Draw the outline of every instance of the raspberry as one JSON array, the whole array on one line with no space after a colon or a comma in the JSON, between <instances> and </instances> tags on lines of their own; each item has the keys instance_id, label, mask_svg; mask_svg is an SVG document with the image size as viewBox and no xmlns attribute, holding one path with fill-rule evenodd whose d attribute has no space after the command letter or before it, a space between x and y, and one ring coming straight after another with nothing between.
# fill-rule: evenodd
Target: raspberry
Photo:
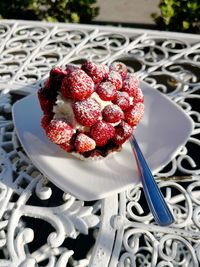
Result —
<instances>
[{"instance_id":1,"label":"raspberry","mask_svg":"<svg viewBox=\"0 0 200 267\"><path fill-rule=\"evenodd\" d=\"M109 101L113 99L114 99L115 95L117 91L114 85L110 82L103 82L101 83L100 83L96 90L97 93L101 99L105 101Z\"/></svg>"},{"instance_id":2,"label":"raspberry","mask_svg":"<svg viewBox=\"0 0 200 267\"><path fill-rule=\"evenodd\" d=\"M91 78L82 70L76 69L78 70L73 71L70 75L63 80L62 87L62 93L66 91L66 92L70 92L66 94L68 94L75 100L81 101L87 98L93 93L94 89L94 84Z\"/></svg>"},{"instance_id":3,"label":"raspberry","mask_svg":"<svg viewBox=\"0 0 200 267\"><path fill-rule=\"evenodd\" d=\"M46 132L49 139L53 142L57 144L69 143L69 142L72 137L74 133L74 131L72 127L63 120L56 120L52 119L48 127L46 128Z\"/></svg>"},{"instance_id":4,"label":"raspberry","mask_svg":"<svg viewBox=\"0 0 200 267\"><path fill-rule=\"evenodd\" d=\"M139 102L135 104L130 106L126 112L125 113L125 119L128 123L132 127L137 125L143 116L144 112L144 104L140 102Z\"/></svg>"},{"instance_id":5,"label":"raspberry","mask_svg":"<svg viewBox=\"0 0 200 267\"><path fill-rule=\"evenodd\" d=\"M124 115L123 112L119 106L111 104L112 105L107 105L102 111L102 115L104 120L107 122L114 123L118 122L122 119Z\"/></svg>"},{"instance_id":6,"label":"raspberry","mask_svg":"<svg viewBox=\"0 0 200 267\"><path fill-rule=\"evenodd\" d=\"M44 114L41 120L41 125L43 128L43 129L47 130L46 129L50 123L51 119L52 121L52 116L48 115L45 114L45 116Z\"/></svg>"},{"instance_id":7,"label":"raspberry","mask_svg":"<svg viewBox=\"0 0 200 267\"><path fill-rule=\"evenodd\" d=\"M91 127L90 132L90 133L92 137L95 141L97 146L104 146L108 141L109 140L114 136L115 132L115 131L114 127L110 124L106 122L102 121L98 121Z\"/></svg>"},{"instance_id":8,"label":"raspberry","mask_svg":"<svg viewBox=\"0 0 200 267\"><path fill-rule=\"evenodd\" d=\"M115 127L115 134L112 140L118 145L121 145L122 144L130 138L132 134L133 128L127 123L123 121L120 124Z\"/></svg>"},{"instance_id":9,"label":"raspberry","mask_svg":"<svg viewBox=\"0 0 200 267\"><path fill-rule=\"evenodd\" d=\"M42 111L45 113L43 114L48 114L52 112L53 106L55 102L56 99L52 97L50 96L52 95L48 95L47 90L43 88L40 88L38 91L38 97Z\"/></svg>"},{"instance_id":10,"label":"raspberry","mask_svg":"<svg viewBox=\"0 0 200 267\"><path fill-rule=\"evenodd\" d=\"M122 91L123 91L127 92L130 96L135 97L137 93L139 82L137 76L134 74L127 74L126 78L124 79L123 84Z\"/></svg>"},{"instance_id":11,"label":"raspberry","mask_svg":"<svg viewBox=\"0 0 200 267\"><path fill-rule=\"evenodd\" d=\"M99 103L95 100L91 98L89 98L87 99L82 101L78 101L74 103L72 107L73 109L76 120L81 124L85 126L91 126L96 123L100 116L100 113L101 111Z\"/></svg>"},{"instance_id":12,"label":"raspberry","mask_svg":"<svg viewBox=\"0 0 200 267\"><path fill-rule=\"evenodd\" d=\"M112 71L115 71L119 73L121 76L123 80L126 76L128 71L128 70L125 64L121 62L116 62L118 61L114 62L113 62L110 67L111 72Z\"/></svg>"},{"instance_id":13,"label":"raspberry","mask_svg":"<svg viewBox=\"0 0 200 267\"><path fill-rule=\"evenodd\" d=\"M130 105L130 99L128 93L120 91L118 91L117 90L116 95L113 101L112 102L117 105L123 110L126 110Z\"/></svg>"},{"instance_id":14,"label":"raspberry","mask_svg":"<svg viewBox=\"0 0 200 267\"><path fill-rule=\"evenodd\" d=\"M107 77L109 70L109 69L106 65L102 64L95 64L95 63L91 61L87 61L83 63L81 68L91 77L95 84L98 83L100 83L103 79Z\"/></svg>"},{"instance_id":15,"label":"raspberry","mask_svg":"<svg viewBox=\"0 0 200 267\"><path fill-rule=\"evenodd\" d=\"M76 138L75 143L75 147L77 151L77 152L82 153L93 150L96 146L96 144L94 140L88 136L82 133L79 133Z\"/></svg>"},{"instance_id":16,"label":"raspberry","mask_svg":"<svg viewBox=\"0 0 200 267\"><path fill-rule=\"evenodd\" d=\"M110 71L107 78L107 81L109 81L115 86L117 90L120 90L122 86L122 80L121 76L118 72L114 71Z\"/></svg>"}]
</instances>

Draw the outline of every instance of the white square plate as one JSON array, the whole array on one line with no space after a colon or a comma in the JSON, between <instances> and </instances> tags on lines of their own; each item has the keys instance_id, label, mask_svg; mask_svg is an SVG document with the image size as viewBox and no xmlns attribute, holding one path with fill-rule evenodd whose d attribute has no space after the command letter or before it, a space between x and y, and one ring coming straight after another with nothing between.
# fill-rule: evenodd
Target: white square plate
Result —
<instances>
[{"instance_id":1,"label":"white square plate","mask_svg":"<svg viewBox=\"0 0 200 267\"><path fill-rule=\"evenodd\" d=\"M19 139L27 154L38 169L56 185L65 191L70 193L80 199L89 201L90 200L100 199L124 190L139 183L140 181L134 156L128 141L122 151L102 160L96 161L81 161L68 154L56 145L50 142L40 125L42 114L36 93L24 98L13 105L13 116L16 129ZM136 130L135 135L152 172L156 172L162 168L179 152L181 147L185 144L193 128L192 120L175 104L165 96L144 82L140 82L140 86L144 94L145 100L145 115Z\"/></svg>"}]
</instances>

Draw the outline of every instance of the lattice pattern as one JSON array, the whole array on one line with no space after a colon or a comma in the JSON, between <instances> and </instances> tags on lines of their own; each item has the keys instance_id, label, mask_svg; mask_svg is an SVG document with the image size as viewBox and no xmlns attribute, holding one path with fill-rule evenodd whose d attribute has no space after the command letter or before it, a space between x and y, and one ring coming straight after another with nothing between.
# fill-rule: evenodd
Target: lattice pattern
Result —
<instances>
[{"instance_id":1,"label":"lattice pattern","mask_svg":"<svg viewBox=\"0 0 200 267\"><path fill-rule=\"evenodd\" d=\"M53 266L74 266L78 267L91 266L160 266L199 266L200 259L199 248L199 231L200 165L199 160L200 130L199 96L200 88L200 40L198 36L173 33L81 25L61 24L50 24L38 22L8 21L1 20L0 25L0 98L0 146L0 266ZM11 115L11 107L13 102L24 95L35 91L45 78L49 70L55 65L63 65L69 62L81 63L84 58L89 58L97 62L104 62L109 63L117 59L125 62L129 67L129 71L135 71L143 79L167 95L185 110L194 122L194 129L187 143L176 157L157 175L159 183L168 202L176 217L176 223L170 227L160 227L155 224L144 200L142 189L138 186L128 191L98 202L85 203L63 192L50 183L32 164L22 149L14 131ZM79 250L83 250L82 254L76 254ZM99 226L100 214L101 218L100 231ZM173 179L174 174L179 177ZM96 237L95 247L92 249ZM88 239L90 243L87 248Z\"/></svg>"}]
</instances>

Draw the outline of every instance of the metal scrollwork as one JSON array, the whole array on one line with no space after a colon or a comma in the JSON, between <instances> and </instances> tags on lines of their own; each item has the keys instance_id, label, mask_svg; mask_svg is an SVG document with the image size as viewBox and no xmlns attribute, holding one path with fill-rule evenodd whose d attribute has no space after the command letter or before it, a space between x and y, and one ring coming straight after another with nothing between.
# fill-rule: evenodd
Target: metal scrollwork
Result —
<instances>
[{"instance_id":1,"label":"metal scrollwork","mask_svg":"<svg viewBox=\"0 0 200 267\"><path fill-rule=\"evenodd\" d=\"M199 97L200 83L199 77L200 47L200 40L198 36L152 31L106 27L100 27L89 25L79 25L4 20L0 22L0 171L0 266L5 267L33 267L37 266L60 267L68 266L84 267L88 266L119 267L149 266L161 267L183 266L190 267L200 265L200 247L199 243L200 215L199 202L200 192L200 167L198 154L200 143L199 139L200 129ZM107 199L89 203L79 200L50 183L31 162L24 152L16 135L12 120L11 111L12 103L25 95L35 92L47 76L49 70L56 65L63 65L74 62L79 64L86 58L99 62L110 63L115 60L121 61L127 64L129 71L136 72L139 77L167 96L184 110L185 114L190 117L193 123L193 130L185 145L180 148L179 152L164 169L158 172L155 176L170 208L174 213L176 222L169 227L161 227L156 225L145 201L143 191L140 185ZM92 242L88 247L85 237ZM84 250L83 254L79 253Z\"/></svg>"}]
</instances>

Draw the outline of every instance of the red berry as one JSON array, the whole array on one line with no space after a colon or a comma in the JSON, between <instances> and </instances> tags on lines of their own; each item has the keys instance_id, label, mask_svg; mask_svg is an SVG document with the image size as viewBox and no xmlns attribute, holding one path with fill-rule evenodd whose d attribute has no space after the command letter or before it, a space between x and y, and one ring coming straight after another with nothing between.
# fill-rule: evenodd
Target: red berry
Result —
<instances>
[{"instance_id":1,"label":"red berry","mask_svg":"<svg viewBox=\"0 0 200 267\"><path fill-rule=\"evenodd\" d=\"M82 133L79 133L76 138L75 143L75 147L77 151L77 152L82 153L93 150L96 146L96 144L94 140L88 136Z\"/></svg>"},{"instance_id":2,"label":"red berry","mask_svg":"<svg viewBox=\"0 0 200 267\"><path fill-rule=\"evenodd\" d=\"M134 101L133 99L134 103L141 102L143 103L144 101L144 96L142 91L138 86L138 91L137 89L136 93L134 97Z\"/></svg>"},{"instance_id":3,"label":"red berry","mask_svg":"<svg viewBox=\"0 0 200 267\"><path fill-rule=\"evenodd\" d=\"M85 126L91 126L96 123L100 116L100 113L101 111L99 103L95 100L91 98L89 98L87 99L82 101L78 101L73 104L73 109L76 120L81 124Z\"/></svg>"},{"instance_id":4,"label":"red berry","mask_svg":"<svg viewBox=\"0 0 200 267\"><path fill-rule=\"evenodd\" d=\"M113 101L112 102L117 105L123 110L126 110L130 105L130 98L128 94L128 93L120 91L117 91L116 95Z\"/></svg>"},{"instance_id":5,"label":"red berry","mask_svg":"<svg viewBox=\"0 0 200 267\"><path fill-rule=\"evenodd\" d=\"M38 97L42 111L45 113L43 114L48 114L52 112L53 108L53 106L55 102L56 99L51 97L51 96L48 95L48 90L46 90L43 88L42 88L38 90Z\"/></svg>"},{"instance_id":6,"label":"red berry","mask_svg":"<svg viewBox=\"0 0 200 267\"><path fill-rule=\"evenodd\" d=\"M118 72L114 71L110 71L107 78L107 81L109 81L115 86L117 90L120 90L122 86L122 80L121 76Z\"/></svg>"},{"instance_id":7,"label":"red berry","mask_svg":"<svg viewBox=\"0 0 200 267\"><path fill-rule=\"evenodd\" d=\"M68 77L67 77L63 79L61 87L61 93L63 97L67 99L71 99L73 98L71 93L70 90L68 81Z\"/></svg>"},{"instance_id":8,"label":"red berry","mask_svg":"<svg viewBox=\"0 0 200 267\"><path fill-rule=\"evenodd\" d=\"M62 85L61 91L64 97L69 97L79 101L83 100L87 98L93 93L94 89L94 83L92 79L82 70L77 69L77 70L74 71L69 75L63 80Z\"/></svg>"},{"instance_id":9,"label":"red berry","mask_svg":"<svg viewBox=\"0 0 200 267\"><path fill-rule=\"evenodd\" d=\"M47 130L45 129L49 126L51 119L52 121L52 116L48 115L45 114L42 118L41 121L41 125L43 128L43 129Z\"/></svg>"},{"instance_id":10,"label":"red berry","mask_svg":"<svg viewBox=\"0 0 200 267\"><path fill-rule=\"evenodd\" d=\"M61 77L62 76L68 75L67 74L67 72L61 68L59 67L54 67L56 68L52 68L50 72L50 77L53 78L57 78L57 79Z\"/></svg>"},{"instance_id":11,"label":"red berry","mask_svg":"<svg viewBox=\"0 0 200 267\"><path fill-rule=\"evenodd\" d=\"M91 127L90 132L90 133L92 137L95 141L97 146L105 146L108 141L109 140L114 136L115 132L115 131L114 127L110 124L106 122L102 121L98 121Z\"/></svg>"},{"instance_id":12,"label":"red berry","mask_svg":"<svg viewBox=\"0 0 200 267\"><path fill-rule=\"evenodd\" d=\"M44 87L47 91L50 87L50 77L48 77L44 83Z\"/></svg>"},{"instance_id":13,"label":"red berry","mask_svg":"<svg viewBox=\"0 0 200 267\"><path fill-rule=\"evenodd\" d=\"M67 152L71 152L73 148L73 145L72 147L71 142L67 143L65 143L59 144L60 147Z\"/></svg>"},{"instance_id":14,"label":"red berry","mask_svg":"<svg viewBox=\"0 0 200 267\"><path fill-rule=\"evenodd\" d=\"M102 111L102 114L103 118L106 122L115 123L120 121L124 116L123 112L119 106L113 104L109 104L111 105L107 105Z\"/></svg>"},{"instance_id":15,"label":"red berry","mask_svg":"<svg viewBox=\"0 0 200 267\"><path fill-rule=\"evenodd\" d=\"M98 83L100 83L103 79L107 77L109 70L109 69L106 65L102 64L97 64L91 61L87 61L83 63L81 68L91 77L95 84Z\"/></svg>"},{"instance_id":16,"label":"red berry","mask_svg":"<svg viewBox=\"0 0 200 267\"><path fill-rule=\"evenodd\" d=\"M124 91L128 93L131 97L135 97L135 96L137 93L139 82L139 81L136 75L131 73L132 74L127 74L126 78L124 79L123 84L122 91Z\"/></svg>"},{"instance_id":17,"label":"red berry","mask_svg":"<svg viewBox=\"0 0 200 267\"><path fill-rule=\"evenodd\" d=\"M62 82L65 76L66 78L67 74L67 73L64 69L63 71L60 67L56 67L52 69L51 68L49 79L48 86L52 94L54 92L55 96L57 91L60 91L60 89Z\"/></svg>"},{"instance_id":18,"label":"red berry","mask_svg":"<svg viewBox=\"0 0 200 267\"><path fill-rule=\"evenodd\" d=\"M128 71L127 67L124 63L120 62L116 62L118 61L114 62L110 65L110 69L111 71L115 71L119 73L121 76L123 80L126 76Z\"/></svg>"},{"instance_id":19,"label":"red berry","mask_svg":"<svg viewBox=\"0 0 200 267\"><path fill-rule=\"evenodd\" d=\"M118 145L121 145L122 144L130 138L132 133L133 129L129 124L123 121L120 124L115 127L115 135L112 140Z\"/></svg>"},{"instance_id":20,"label":"red berry","mask_svg":"<svg viewBox=\"0 0 200 267\"><path fill-rule=\"evenodd\" d=\"M135 104L130 106L128 109L128 111L127 109L125 113L125 117L126 123L127 121L129 125L132 126L132 127L137 125L142 118L144 113L144 104L140 102L139 102Z\"/></svg>"},{"instance_id":21,"label":"red berry","mask_svg":"<svg viewBox=\"0 0 200 267\"><path fill-rule=\"evenodd\" d=\"M114 99L115 95L117 91L114 85L110 82L103 82L99 84L96 90L96 91L101 99L105 101L109 101L113 99Z\"/></svg>"},{"instance_id":22,"label":"red berry","mask_svg":"<svg viewBox=\"0 0 200 267\"><path fill-rule=\"evenodd\" d=\"M56 120L52 119L48 127L46 128L46 132L49 139L53 142L57 144L68 143L72 137L74 133L74 131L72 127L66 122L63 120Z\"/></svg>"}]
</instances>

